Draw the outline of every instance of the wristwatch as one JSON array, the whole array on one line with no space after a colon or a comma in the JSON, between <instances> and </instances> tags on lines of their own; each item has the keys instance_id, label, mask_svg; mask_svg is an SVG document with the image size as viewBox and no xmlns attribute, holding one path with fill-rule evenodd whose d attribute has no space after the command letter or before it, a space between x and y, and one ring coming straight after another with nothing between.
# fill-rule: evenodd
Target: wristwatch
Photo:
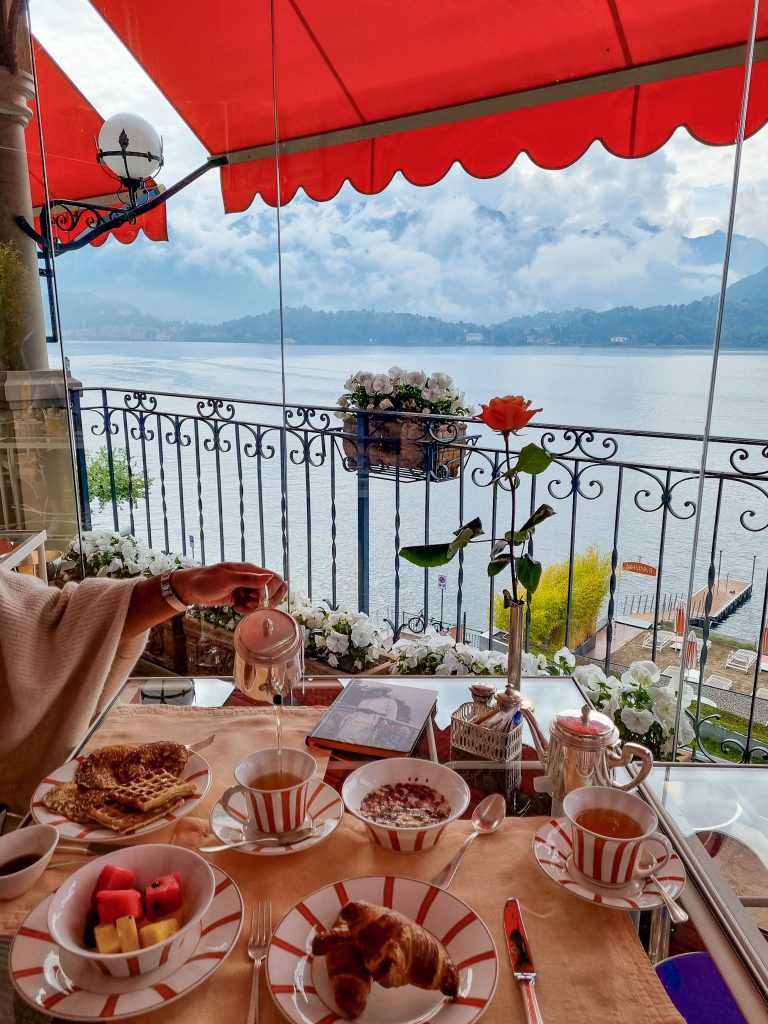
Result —
<instances>
[{"instance_id":1,"label":"wristwatch","mask_svg":"<svg viewBox=\"0 0 768 1024\"><path fill-rule=\"evenodd\" d=\"M160 587L161 595L166 602L177 612L186 612L188 605L181 601L173 587L171 580L172 575L179 567L177 566L172 569L164 571L161 575L160 580Z\"/></svg>"}]
</instances>

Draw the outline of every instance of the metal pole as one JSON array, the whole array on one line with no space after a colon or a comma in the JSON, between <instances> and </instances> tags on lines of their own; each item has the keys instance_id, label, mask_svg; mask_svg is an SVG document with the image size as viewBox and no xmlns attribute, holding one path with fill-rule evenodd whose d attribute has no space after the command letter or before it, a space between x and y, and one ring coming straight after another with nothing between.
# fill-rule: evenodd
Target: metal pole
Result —
<instances>
[{"instance_id":1,"label":"metal pole","mask_svg":"<svg viewBox=\"0 0 768 1024\"><path fill-rule=\"evenodd\" d=\"M357 411L357 490L358 534L358 610L367 614L369 609L370 536L370 483L368 447L369 417L365 412Z\"/></svg>"},{"instance_id":2,"label":"metal pole","mask_svg":"<svg viewBox=\"0 0 768 1024\"><path fill-rule=\"evenodd\" d=\"M442 633L443 627L443 620L444 598L445 593L444 588L441 588L440 618L440 629Z\"/></svg>"},{"instance_id":3,"label":"metal pole","mask_svg":"<svg viewBox=\"0 0 768 1024\"><path fill-rule=\"evenodd\" d=\"M722 549L720 549L718 561L717 576L717 589L719 590L720 586L721 576L722 552Z\"/></svg>"}]
</instances>

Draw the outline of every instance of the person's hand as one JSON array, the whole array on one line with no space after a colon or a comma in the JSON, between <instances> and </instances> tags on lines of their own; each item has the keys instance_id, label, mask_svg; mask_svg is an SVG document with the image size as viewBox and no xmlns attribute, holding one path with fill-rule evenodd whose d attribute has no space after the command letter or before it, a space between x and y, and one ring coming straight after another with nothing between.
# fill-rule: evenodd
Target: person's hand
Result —
<instances>
[{"instance_id":1,"label":"person's hand","mask_svg":"<svg viewBox=\"0 0 768 1024\"><path fill-rule=\"evenodd\" d=\"M180 600L187 604L210 606L232 605L238 613L244 614L260 607L275 607L282 601L287 591L287 584L278 574L250 563L232 562L223 562L215 565L176 570L171 577L173 588Z\"/></svg>"}]
</instances>

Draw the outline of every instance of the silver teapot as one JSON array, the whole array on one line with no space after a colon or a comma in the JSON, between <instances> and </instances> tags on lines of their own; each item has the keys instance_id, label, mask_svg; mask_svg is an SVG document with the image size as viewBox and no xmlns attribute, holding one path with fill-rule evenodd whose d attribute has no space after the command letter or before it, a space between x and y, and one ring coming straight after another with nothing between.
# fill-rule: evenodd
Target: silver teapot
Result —
<instances>
[{"instance_id":1,"label":"silver teapot","mask_svg":"<svg viewBox=\"0 0 768 1024\"><path fill-rule=\"evenodd\" d=\"M247 695L255 696L259 693L273 700L277 695L282 699L290 696L292 687L300 683L303 671L303 637L301 628L293 617L285 611L269 608L260 608L244 616L238 624L234 633L234 685Z\"/></svg>"},{"instance_id":2,"label":"silver teapot","mask_svg":"<svg viewBox=\"0 0 768 1024\"><path fill-rule=\"evenodd\" d=\"M534 781L537 790L551 793L554 803L559 805L565 796L574 789L592 786L614 786L619 789L628 790L636 786L647 776L653 765L653 753L642 745L630 742L621 745L618 729L612 719L586 704L580 710L570 709L562 711L555 715L550 724L550 737L548 742L533 714L533 708L529 701L521 701L520 710L528 722L539 758L546 770L545 776ZM635 758L639 758L640 769L626 784L619 786L614 782L614 770L629 764Z\"/></svg>"}]
</instances>

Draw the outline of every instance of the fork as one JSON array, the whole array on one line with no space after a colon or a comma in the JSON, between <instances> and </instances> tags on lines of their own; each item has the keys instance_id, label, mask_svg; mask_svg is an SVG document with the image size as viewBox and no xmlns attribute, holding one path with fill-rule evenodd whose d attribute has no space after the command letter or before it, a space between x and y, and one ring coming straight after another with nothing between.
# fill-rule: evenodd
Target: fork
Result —
<instances>
[{"instance_id":1,"label":"fork","mask_svg":"<svg viewBox=\"0 0 768 1024\"><path fill-rule=\"evenodd\" d=\"M247 1024L259 1024L259 983L262 964L266 956L272 931L271 900L252 900L251 907L251 923L247 949L248 955L253 962L253 970L250 1000L247 1019Z\"/></svg>"},{"instance_id":2,"label":"fork","mask_svg":"<svg viewBox=\"0 0 768 1024\"><path fill-rule=\"evenodd\" d=\"M198 752L211 744L215 738L215 734L212 734L205 739L193 744L187 744L187 749L192 752Z\"/></svg>"}]
</instances>

